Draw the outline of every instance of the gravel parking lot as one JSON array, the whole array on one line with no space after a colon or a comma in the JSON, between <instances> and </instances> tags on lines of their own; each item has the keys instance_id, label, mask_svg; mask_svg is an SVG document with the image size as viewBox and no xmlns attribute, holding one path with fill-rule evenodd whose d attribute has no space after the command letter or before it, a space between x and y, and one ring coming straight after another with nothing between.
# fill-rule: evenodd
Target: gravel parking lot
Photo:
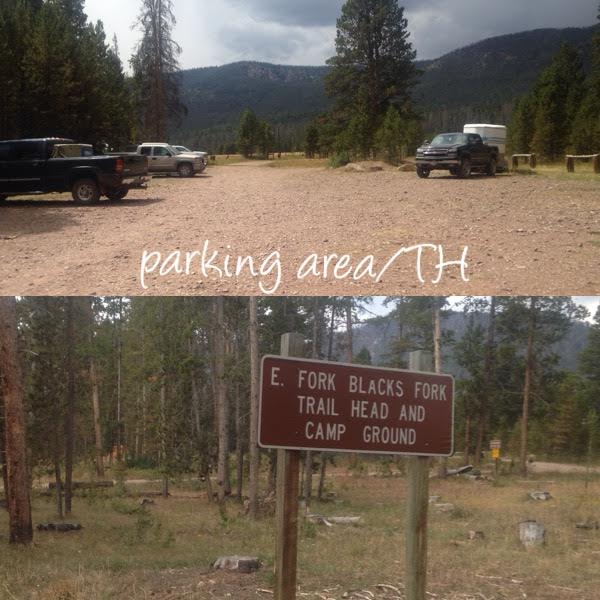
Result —
<instances>
[{"instance_id":1,"label":"gravel parking lot","mask_svg":"<svg viewBox=\"0 0 600 600\"><path fill-rule=\"evenodd\" d=\"M0 206L0 284L3 294L29 295L88 294L134 295L157 294L263 294L260 284L281 294L405 294L590 295L600 293L600 183L527 176L474 177L469 180L458 180L441 175L420 181L415 174L392 171L360 173L300 168L270 168L263 165L212 167L207 175L193 179L155 178L147 191L136 191L121 203L104 202L92 207L74 205L66 196L12 199ZM402 248L425 243L444 247L444 260L458 260L468 245L468 282L463 281L459 267L449 267L438 285L430 283L437 276L438 253L426 248L422 255L424 285L417 277L417 252L402 254L393 261L379 282L373 276ZM264 276L251 277L245 264L240 276L222 277L210 265L203 274L199 257L206 245L207 257L215 253L213 264L225 272L224 256L252 256L257 270L272 252L281 252L279 285L274 257L264 265ZM355 282L351 274L338 281L331 278L334 261L327 279L312 272L302 281L296 274L303 260L313 252L319 255L352 255L338 270L338 276L358 267L364 276ZM156 266L155 273L148 273L143 289L140 272L144 252L161 252L161 263L156 254L148 254L147 267ZM192 252L189 275L174 272L185 267L185 252ZM373 254L372 269L360 260ZM161 265L166 274L156 274Z\"/></svg>"}]
</instances>

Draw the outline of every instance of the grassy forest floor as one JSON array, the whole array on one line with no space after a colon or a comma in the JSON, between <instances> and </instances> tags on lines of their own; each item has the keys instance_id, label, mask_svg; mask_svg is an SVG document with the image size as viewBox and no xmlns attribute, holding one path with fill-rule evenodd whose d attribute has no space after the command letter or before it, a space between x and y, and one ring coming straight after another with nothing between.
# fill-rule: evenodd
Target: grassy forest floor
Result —
<instances>
[{"instance_id":1,"label":"grassy forest floor","mask_svg":"<svg viewBox=\"0 0 600 600\"><path fill-rule=\"evenodd\" d=\"M74 513L69 521L82 523L83 531L65 534L35 532L35 542L32 548L16 549L4 545L0 554L0 598L15 600L177 599L243 599L272 598L272 568L274 557L274 518L268 515L258 522L249 522L236 500L229 500L225 514L209 503L198 482L188 481L173 482L170 499L154 498L155 504L140 509L139 497L159 488L152 472L145 483L141 472L136 472L137 485L127 484L127 495L118 495L115 489L96 492L74 499ZM500 477L497 481L474 481L462 478L431 480L430 493L455 506L450 512L441 513L432 506L430 513L428 598L443 600L565 600L591 600L598 597L600 546L600 531L576 529L577 522L600 519L600 474L592 475L586 489L585 474L543 474L524 480L514 475ZM352 472L338 466L327 481L332 502L311 505L311 512L331 516L361 516L359 526L323 526L301 519L299 549L299 598L322 600L403 598L405 478L392 474L387 463L372 463ZM259 556L265 566L254 576L211 571L211 565L218 556L236 554ZM519 523L527 518L542 521L547 531L547 546L526 552L519 543ZM54 500L36 493L33 504L35 524L55 519ZM531 491L549 491L554 499L539 503L527 497ZM0 514L0 540L7 540L7 515L3 510ZM469 541L470 530L483 531L486 539Z\"/></svg>"}]
</instances>

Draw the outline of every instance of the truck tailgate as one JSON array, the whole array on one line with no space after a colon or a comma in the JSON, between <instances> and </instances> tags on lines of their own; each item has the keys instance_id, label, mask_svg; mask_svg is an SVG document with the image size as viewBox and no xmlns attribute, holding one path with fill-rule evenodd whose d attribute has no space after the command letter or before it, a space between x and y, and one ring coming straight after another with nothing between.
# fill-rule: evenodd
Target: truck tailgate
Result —
<instances>
[{"instance_id":1,"label":"truck tailgate","mask_svg":"<svg viewBox=\"0 0 600 600\"><path fill-rule=\"evenodd\" d=\"M148 173L148 160L146 156L135 154L119 154L124 160L124 170L123 175L125 178L146 176Z\"/></svg>"}]
</instances>

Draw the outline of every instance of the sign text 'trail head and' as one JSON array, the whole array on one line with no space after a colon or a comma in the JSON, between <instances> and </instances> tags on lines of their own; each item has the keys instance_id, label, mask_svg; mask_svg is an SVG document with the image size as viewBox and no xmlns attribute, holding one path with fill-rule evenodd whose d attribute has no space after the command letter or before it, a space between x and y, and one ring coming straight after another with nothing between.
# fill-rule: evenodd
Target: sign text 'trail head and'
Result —
<instances>
[{"instance_id":1,"label":"sign text 'trail head and'","mask_svg":"<svg viewBox=\"0 0 600 600\"><path fill-rule=\"evenodd\" d=\"M442 457L452 455L454 450L454 380L452 376L274 356L265 356L262 361L259 428L259 444L265 448L279 448L303 450L432 456Z\"/></svg>"}]
</instances>

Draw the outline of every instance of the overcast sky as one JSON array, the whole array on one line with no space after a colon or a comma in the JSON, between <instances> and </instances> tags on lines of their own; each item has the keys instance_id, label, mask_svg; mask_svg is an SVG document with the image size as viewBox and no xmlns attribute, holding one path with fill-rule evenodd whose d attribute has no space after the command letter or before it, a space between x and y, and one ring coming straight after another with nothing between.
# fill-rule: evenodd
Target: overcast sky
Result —
<instances>
[{"instance_id":1,"label":"overcast sky","mask_svg":"<svg viewBox=\"0 0 600 600\"><path fill-rule=\"evenodd\" d=\"M321 65L334 53L335 23L344 0L207 0L174 0L177 23L175 39L182 47L181 66L185 68L219 65L241 60L253 60L286 64ZM451 50L492 36L545 27L587 26L594 24L599 0L406 0L399 3L405 6L413 43L420 59L436 58ZM140 0L86 0L87 13L93 21L102 20L109 36L117 35L123 60L127 61L139 37L138 32L131 29L139 10Z\"/></svg>"}]
</instances>

